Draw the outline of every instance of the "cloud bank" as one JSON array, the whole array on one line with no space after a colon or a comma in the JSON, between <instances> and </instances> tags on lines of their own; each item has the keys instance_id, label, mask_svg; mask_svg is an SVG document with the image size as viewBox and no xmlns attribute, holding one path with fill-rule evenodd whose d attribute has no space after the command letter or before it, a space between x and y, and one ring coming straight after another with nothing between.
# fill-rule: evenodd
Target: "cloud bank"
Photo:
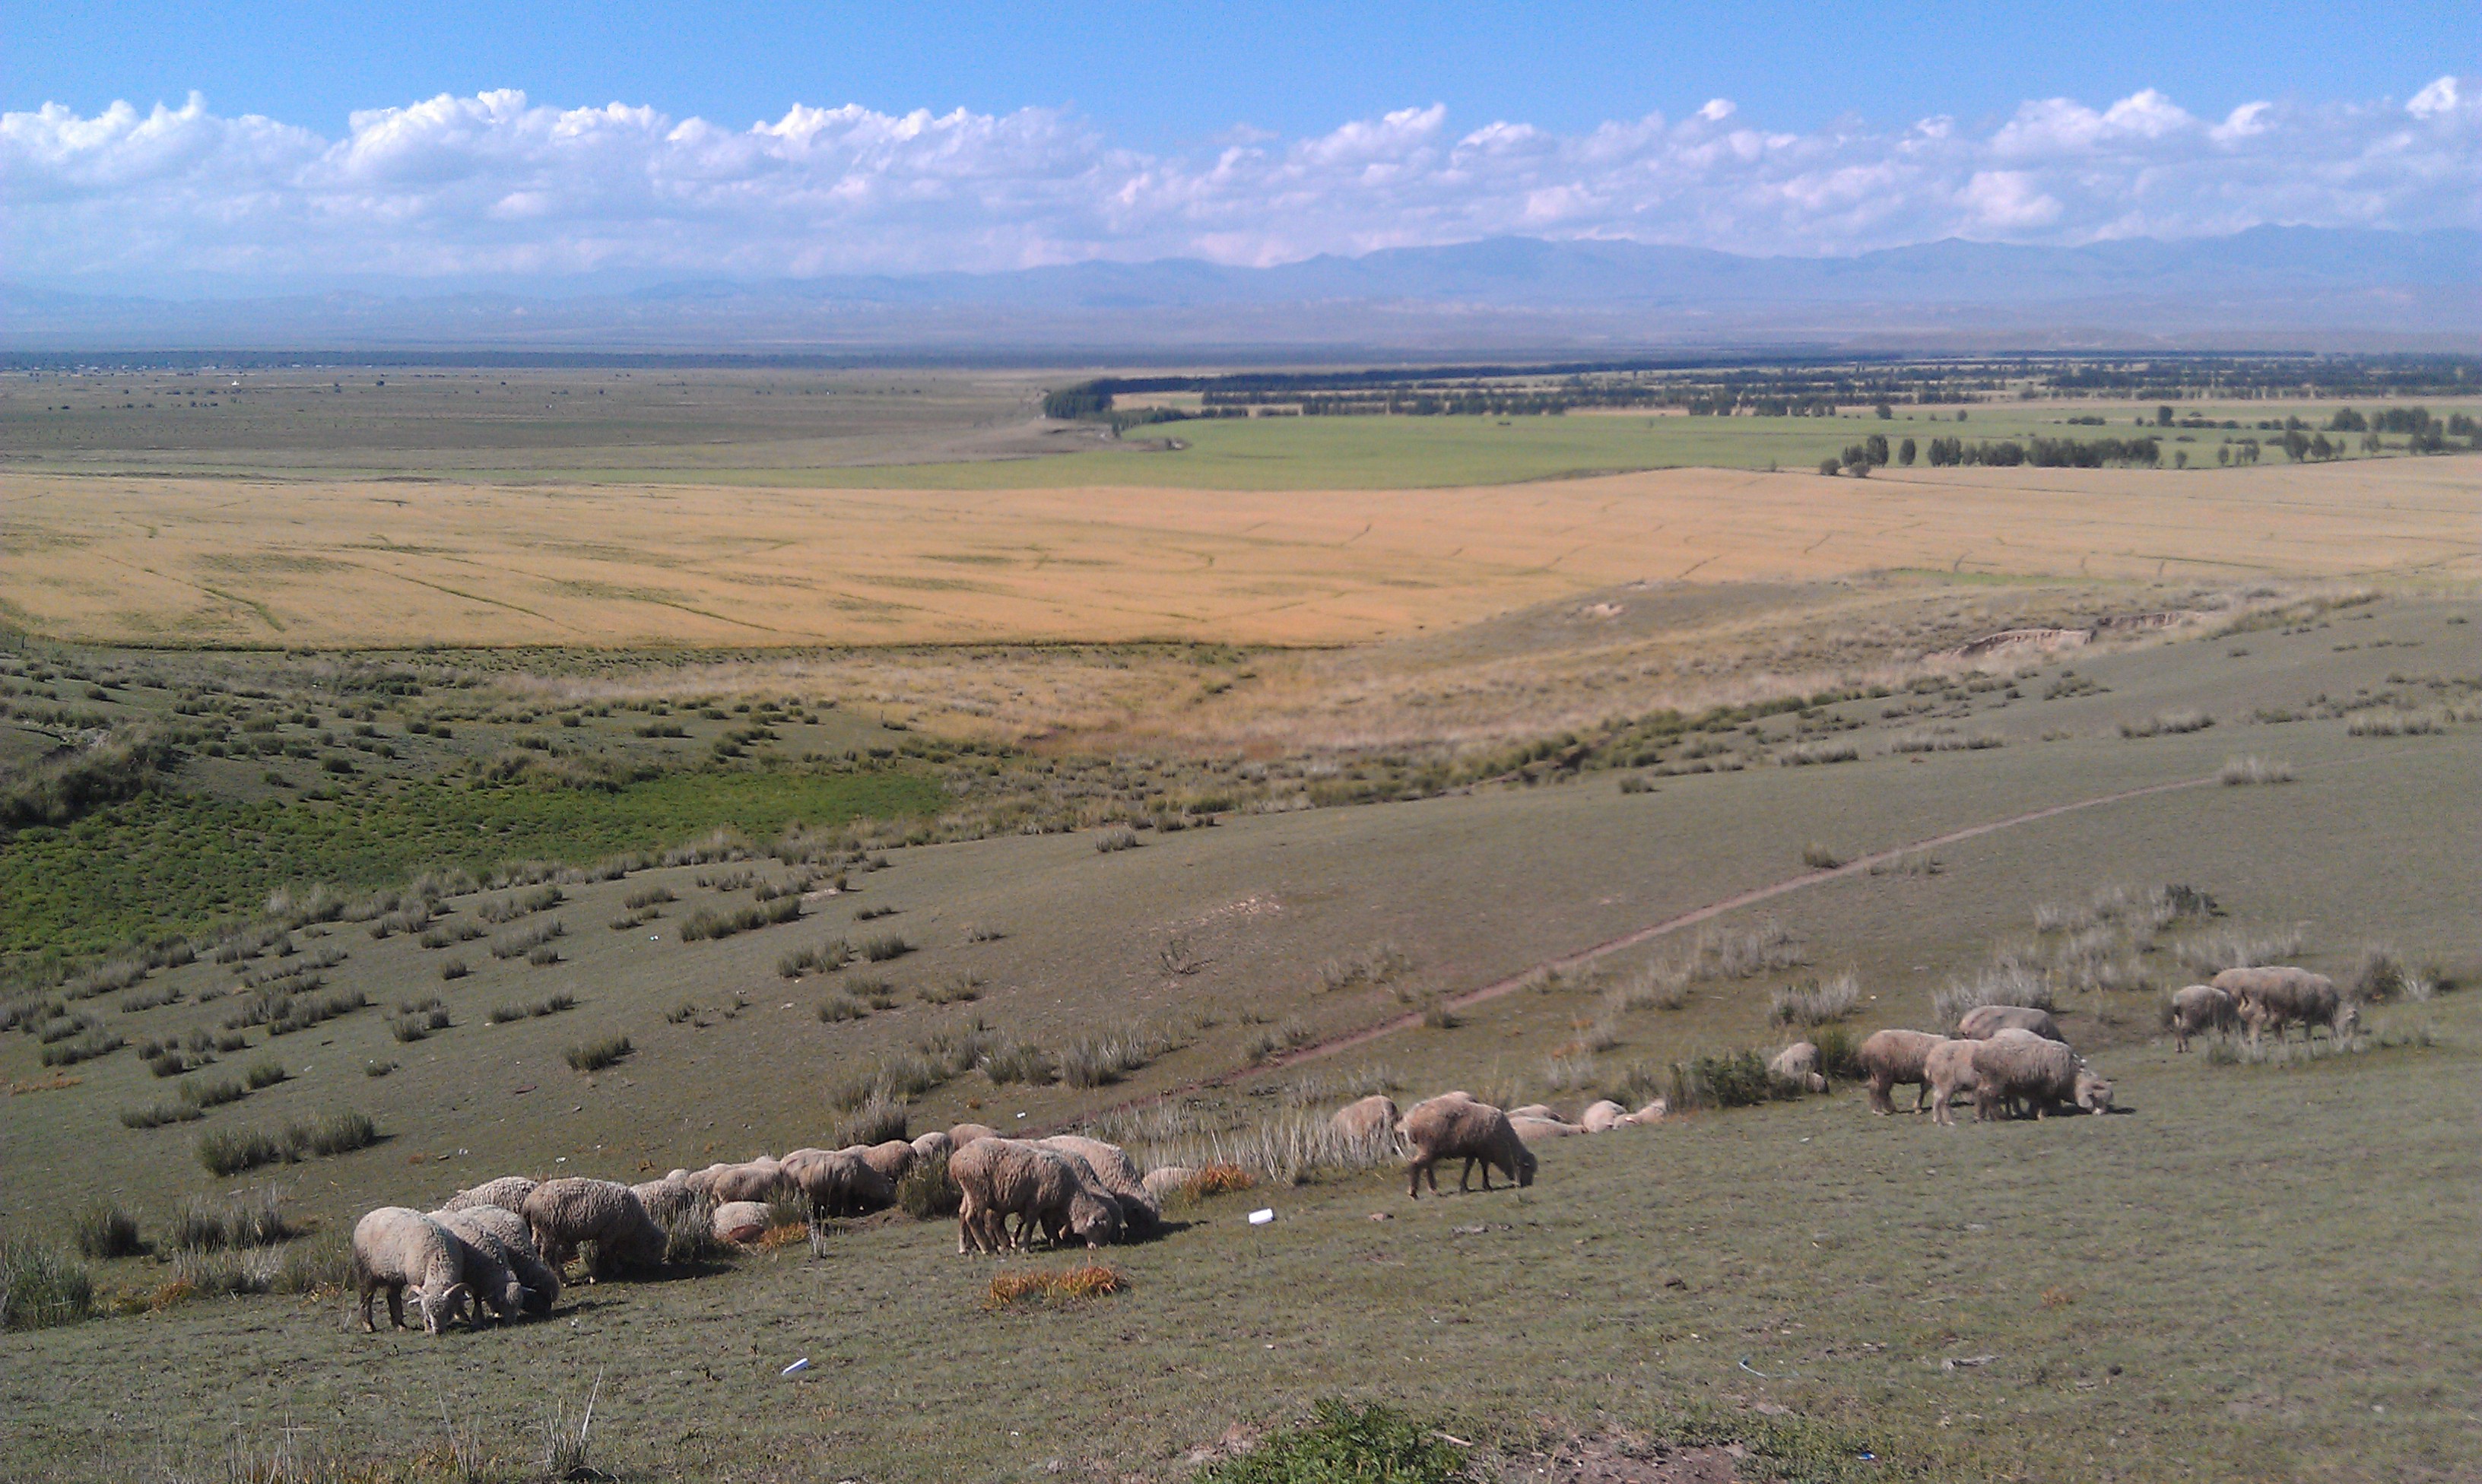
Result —
<instances>
[{"instance_id":1,"label":"cloud bank","mask_svg":"<svg viewBox=\"0 0 2482 1484\"><path fill-rule=\"evenodd\" d=\"M217 115L200 96L143 113L123 103L88 117L61 105L0 116L0 246L12 278L65 287L210 275L270 288L351 279L464 283L608 273L751 277L1012 269L1088 260L1193 256L1238 266L1499 236L1627 239L1762 254L1834 255L1944 238L2069 246L2111 238L2214 236L2266 223L2403 228L2482 225L2482 101L2469 80L2442 76L2403 102L2250 102L2219 119L2198 117L2151 89L2101 108L2055 97L1976 129L1938 117L1894 130L1853 121L1804 134L1767 130L1720 98L1677 120L1654 115L1565 135L1505 120L1460 132L1441 106L1408 108L1297 141L1259 137L1193 157L1119 146L1075 114L1034 107L1003 115L801 107L740 130L639 105L560 110L510 90L356 113L340 139L262 117Z\"/></svg>"}]
</instances>

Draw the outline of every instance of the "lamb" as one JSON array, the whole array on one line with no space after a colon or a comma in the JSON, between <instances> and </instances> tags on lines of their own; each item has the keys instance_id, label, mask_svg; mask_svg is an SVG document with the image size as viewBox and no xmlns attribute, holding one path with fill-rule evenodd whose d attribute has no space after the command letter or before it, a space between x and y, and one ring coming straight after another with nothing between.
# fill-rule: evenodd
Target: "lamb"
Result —
<instances>
[{"instance_id":1,"label":"lamb","mask_svg":"<svg viewBox=\"0 0 2482 1484\"><path fill-rule=\"evenodd\" d=\"M1890 1091L1897 1082L1915 1084L1916 1096L1914 1112L1920 1112L1931 1092L1931 1081L1925 1070L1925 1059L1930 1052L1947 1039L1935 1034L1904 1029L1888 1028L1874 1032L1862 1042L1856 1055L1868 1080L1870 1107L1875 1114L1886 1115L1894 1111Z\"/></svg>"},{"instance_id":2,"label":"lamb","mask_svg":"<svg viewBox=\"0 0 2482 1484\"><path fill-rule=\"evenodd\" d=\"M2216 975L2210 985L2231 996L2238 1018L2248 1028L2253 1042L2261 1039L2264 1031L2271 1027L2282 1040L2290 1026L2299 1023L2308 1042L2314 1027L2325 1026L2337 1040L2359 1028L2360 1006L2340 996L2331 978L2295 967L2231 968Z\"/></svg>"},{"instance_id":3,"label":"lamb","mask_svg":"<svg viewBox=\"0 0 2482 1484\"><path fill-rule=\"evenodd\" d=\"M718 1204L753 1201L763 1203L789 1189L793 1184L782 1163L772 1157L764 1156L739 1164L718 1163L686 1177L691 1188Z\"/></svg>"},{"instance_id":4,"label":"lamb","mask_svg":"<svg viewBox=\"0 0 2482 1484\"><path fill-rule=\"evenodd\" d=\"M859 1215L884 1209L894 1201L894 1183L864 1160L860 1149L831 1151L803 1148L785 1156L781 1164L790 1185L809 1200L814 1215L837 1217Z\"/></svg>"},{"instance_id":5,"label":"lamb","mask_svg":"<svg viewBox=\"0 0 2482 1484\"><path fill-rule=\"evenodd\" d=\"M949 1170L961 1192L959 1252L999 1252L1004 1245L1022 1247L1029 1230L1061 1222L1094 1248L1118 1236L1119 1211L1108 1196L1089 1187L1077 1175L1068 1154L1020 1141L991 1137L972 1140L951 1154ZM1007 1221L1012 1214L1019 1220L1014 1239L1007 1231Z\"/></svg>"},{"instance_id":6,"label":"lamb","mask_svg":"<svg viewBox=\"0 0 2482 1484\"><path fill-rule=\"evenodd\" d=\"M736 1244L753 1242L768 1230L768 1208L762 1203L752 1201L727 1202L717 1207L711 1219L711 1228L716 1239Z\"/></svg>"},{"instance_id":7,"label":"lamb","mask_svg":"<svg viewBox=\"0 0 2482 1484\"><path fill-rule=\"evenodd\" d=\"M2191 1036L2206 1031L2230 1029L2238 1018L2234 1002L2229 993L2210 984L2192 984L2176 991L2169 1002L2170 1026L2175 1034L2177 1053L2187 1053Z\"/></svg>"},{"instance_id":8,"label":"lamb","mask_svg":"<svg viewBox=\"0 0 2482 1484\"><path fill-rule=\"evenodd\" d=\"M1475 1163L1483 1164L1484 1190L1490 1191L1492 1167L1498 1166L1519 1186L1531 1186L1537 1168L1537 1158L1525 1146L1508 1116L1495 1106L1480 1103L1459 1092L1416 1104L1398 1124L1397 1132L1415 1151L1409 1164L1409 1197L1418 1199L1420 1185L1426 1175L1437 1193L1435 1164L1442 1159L1461 1158L1465 1161L1459 1190L1467 1191Z\"/></svg>"},{"instance_id":9,"label":"lamb","mask_svg":"<svg viewBox=\"0 0 2482 1484\"><path fill-rule=\"evenodd\" d=\"M1589 1133L1602 1133L1620 1126L1628 1119L1628 1112L1622 1105L1606 1099L1596 1102L1584 1109L1579 1120L1579 1126Z\"/></svg>"},{"instance_id":10,"label":"lamb","mask_svg":"<svg viewBox=\"0 0 2482 1484\"><path fill-rule=\"evenodd\" d=\"M1155 1200L1159 1208L1175 1193L1186 1193L1198 1172L1189 1166L1167 1165L1149 1170L1143 1178L1142 1185L1148 1194Z\"/></svg>"},{"instance_id":11,"label":"lamb","mask_svg":"<svg viewBox=\"0 0 2482 1484\"><path fill-rule=\"evenodd\" d=\"M1373 1094L1347 1105L1332 1115L1331 1129L1349 1144L1360 1145L1376 1144L1392 1138L1393 1129L1401 1114L1394 1101L1383 1094Z\"/></svg>"},{"instance_id":12,"label":"lamb","mask_svg":"<svg viewBox=\"0 0 2482 1484\"><path fill-rule=\"evenodd\" d=\"M1953 1127L1950 1104L1957 1094L1977 1091L1979 1084L1974 1062L1974 1049L1984 1043L1938 1038L1922 1057L1922 1080L1928 1088L1934 1124Z\"/></svg>"},{"instance_id":13,"label":"lamb","mask_svg":"<svg viewBox=\"0 0 2482 1484\"><path fill-rule=\"evenodd\" d=\"M443 1203L440 1210L453 1212L483 1206L494 1207L521 1215L525 1200L540 1184L527 1176L506 1176L467 1189L459 1190Z\"/></svg>"},{"instance_id":14,"label":"lamb","mask_svg":"<svg viewBox=\"0 0 2482 1484\"><path fill-rule=\"evenodd\" d=\"M1815 1093L1825 1093L1828 1088L1827 1080L1820 1071L1821 1054L1815 1043L1805 1040L1788 1045L1768 1063L1770 1077Z\"/></svg>"},{"instance_id":15,"label":"lamb","mask_svg":"<svg viewBox=\"0 0 2482 1484\"><path fill-rule=\"evenodd\" d=\"M1959 1023L1958 1039L1986 1040L2002 1028L2021 1028L2045 1039L2066 1043L2050 1011L2031 1007L1987 1003L1967 1011Z\"/></svg>"},{"instance_id":16,"label":"lamb","mask_svg":"<svg viewBox=\"0 0 2482 1484\"><path fill-rule=\"evenodd\" d=\"M463 1319L471 1328L471 1290L465 1280L466 1244L436 1221L409 1208L383 1207L365 1214L356 1224L352 1240L352 1265L359 1295L360 1314L366 1332L376 1333L372 1299L383 1288L394 1328L405 1328L404 1296L410 1289L426 1334L438 1336L451 1321Z\"/></svg>"},{"instance_id":17,"label":"lamb","mask_svg":"<svg viewBox=\"0 0 2482 1484\"><path fill-rule=\"evenodd\" d=\"M590 1278L598 1282L627 1269L655 1266L662 1263L668 1241L630 1187L611 1181L568 1177L545 1182L526 1199L524 1214L541 1258L556 1270L564 1266L582 1241L595 1243Z\"/></svg>"},{"instance_id":18,"label":"lamb","mask_svg":"<svg viewBox=\"0 0 2482 1484\"><path fill-rule=\"evenodd\" d=\"M497 1206L479 1206L462 1211L433 1213L433 1217L476 1250L486 1252L509 1270L525 1291L521 1304L523 1312L537 1315L547 1315L556 1304L563 1288L561 1277L540 1256L524 1217Z\"/></svg>"},{"instance_id":19,"label":"lamb","mask_svg":"<svg viewBox=\"0 0 2482 1484\"><path fill-rule=\"evenodd\" d=\"M948 1132L952 1151L983 1138L998 1137L997 1131L988 1126L976 1123L963 1123L952 1127Z\"/></svg>"},{"instance_id":20,"label":"lamb","mask_svg":"<svg viewBox=\"0 0 2482 1484\"><path fill-rule=\"evenodd\" d=\"M1122 1147L1084 1136L1067 1134L1050 1136L1040 1141L1045 1147L1081 1157L1101 1186L1121 1204L1124 1229L1132 1236L1150 1236L1162 1226L1159 1205Z\"/></svg>"},{"instance_id":21,"label":"lamb","mask_svg":"<svg viewBox=\"0 0 2482 1484\"><path fill-rule=\"evenodd\" d=\"M1076 1232L1090 1247L1120 1241L1130 1229L1128 1208L1081 1151L1075 1148L1051 1146L1046 1139L1044 1146L1067 1161L1082 1195L1072 1199L1072 1208L1090 1199L1108 1211L1108 1220L1093 1214L1088 1227ZM1057 1249L1071 1232L1071 1218L1067 1212L1054 1211L1040 1218L1045 1242ZM1021 1219L1017 1235L1020 1247L1026 1236L1026 1225Z\"/></svg>"},{"instance_id":22,"label":"lamb","mask_svg":"<svg viewBox=\"0 0 2482 1484\"><path fill-rule=\"evenodd\" d=\"M896 1139L866 1147L857 1147L854 1151L864 1163L885 1178L891 1186L909 1172L918 1157L913 1145L906 1140Z\"/></svg>"},{"instance_id":23,"label":"lamb","mask_svg":"<svg viewBox=\"0 0 2482 1484\"><path fill-rule=\"evenodd\" d=\"M630 1187L652 1221L660 1226L669 1227L677 1219L691 1211L705 1198L689 1182L689 1171L675 1168L660 1179L637 1184Z\"/></svg>"},{"instance_id":24,"label":"lamb","mask_svg":"<svg viewBox=\"0 0 2482 1484\"><path fill-rule=\"evenodd\" d=\"M2020 1100L2030 1105L2039 1119L2060 1105L2069 1104L2099 1115L2108 1112L2112 1099L2111 1083L2093 1072L2064 1044L2011 1027L1987 1040L1967 1043L1975 1079L1977 1118L1990 1119Z\"/></svg>"}]
</instances>

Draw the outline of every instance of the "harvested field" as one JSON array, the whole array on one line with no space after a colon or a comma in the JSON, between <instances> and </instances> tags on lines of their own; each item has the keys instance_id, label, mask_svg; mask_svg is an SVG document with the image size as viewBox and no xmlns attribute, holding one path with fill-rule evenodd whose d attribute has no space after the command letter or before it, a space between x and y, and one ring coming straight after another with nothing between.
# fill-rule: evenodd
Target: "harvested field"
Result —
<instances>
[{"instance_id":1,"label":"harvested field","mask_svg":"<svg viewBox=\"0 0 2482 1484\"><path fill-rule=\"evenodd\" d=\"M1476 488L1254 492L1112 486L970 491L223 481L14 475L0 479L0 612L35 634L96 642L368 645L935 643L1171 638L1233 643L1334 644L1454 624L1621 583L1810 579L1894 568L2099 580L2315 575L2469 579L2482 569L2482 472L2471 456L2223 471L1917 470L1862 479L1685 469Z\"/></svg>"}]
</instances>

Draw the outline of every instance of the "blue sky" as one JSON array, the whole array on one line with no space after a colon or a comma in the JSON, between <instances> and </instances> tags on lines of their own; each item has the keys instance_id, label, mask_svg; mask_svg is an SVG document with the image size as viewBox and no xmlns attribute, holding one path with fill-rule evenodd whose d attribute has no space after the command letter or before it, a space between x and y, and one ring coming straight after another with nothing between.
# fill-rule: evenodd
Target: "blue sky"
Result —
<instances>
[{"instance_id":1,"label":"blue sky","mask_svg":"<svg viewBox=\"0 0 2482 1484\"><path fill-rule=\"evenodd\" d=\"M1200 6L1016 6L38 4L0 2L0 272L40 282L430 280L462 282L604 273L776 275L1190 255L1240 263L1503 234L1671 241L1749 252L1841 253L1947 236L2039 242L2216 234L2264 222L2396 227L2474 226L2482 171L2482 27L2463 5L2146 5Z\"/></svg>"}]
</instances>

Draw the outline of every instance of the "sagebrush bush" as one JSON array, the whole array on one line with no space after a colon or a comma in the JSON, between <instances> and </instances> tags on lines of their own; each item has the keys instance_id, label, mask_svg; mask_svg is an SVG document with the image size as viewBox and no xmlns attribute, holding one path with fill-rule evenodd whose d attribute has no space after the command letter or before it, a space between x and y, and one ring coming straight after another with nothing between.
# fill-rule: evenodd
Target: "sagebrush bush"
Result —
<instances>
[{"instance_id":1,"label":"sagebrush bush","mask_svg":"<svg viewBox=\"0 0 2482 1484\"><path fill-rule=\"evenodd\" d=\"M41 1243L22 1242L0 1237L0 1329L34 1329L77 1322L91 1315L94 1291L91 1275L84 1265L60 1249Z\"/></svg>"},{"instance_id":2,"label":"sagebrush bush","mask_svg":"<svg viewBox=\"0 0 2482 1484\"><path fill-rule=\"evenodd\" d=\"M2222 784L2228 787L2276 785L2293 782L2294 774L2291 766L2281 761L2264 759L2254 755L2242 755L2228 758L2218 775Z\"/></svg>"},{"instance_id":3,"label":"sagebrush bush","mask_svg":"<svg viewBox=\"0 0 2482 1484\"><path fill-rule=\"evenodd\" d=\"M872 1097L848 1111L836 1124L834 1135L835 1148L848 1148L858 1145L873 1145L907 1137L909 1120L905 1105L899 1100L883 1093Z\"/></svg>"},{"instance_id":4,"label":"sagebrush bush","mask_svg":"<svg viewBox=\"0 0 2482 1484\"><path fill-rule=\"evenodd\" d=\"M1135 830L1124 824L1100 831L1095 839L1095 847L1098 853L1110 853L1134 848L1141 843Z\"/></svg>"},{"instance_id":5,"label":"sagebrush bush","mask_svg":"<svg viewBox=\"0 0 2482 1484\"><path fill-rule=\"evenodd\" d=\"M895 1196L897 1207L918 1220L928 1220L956 1215L961 1204L961 1192L948 1176L948 1156L942 1153L915 1163L897 1183Z\"/></svg>"},{"instance_id":6,"label":"sagebrush bush","mask_svg":"<svg viewBox=\"0 0 2482 1484\"><path fill-rule=\"evenodd\" d=\"M1824 981L1814 980L1774 991L1770 1004L1770 1018L1772 1025L1814 1028L1843 1019L1859 1005L1862 991L1857 976L1848 970Z\"/></svg>"}]
</instances>

